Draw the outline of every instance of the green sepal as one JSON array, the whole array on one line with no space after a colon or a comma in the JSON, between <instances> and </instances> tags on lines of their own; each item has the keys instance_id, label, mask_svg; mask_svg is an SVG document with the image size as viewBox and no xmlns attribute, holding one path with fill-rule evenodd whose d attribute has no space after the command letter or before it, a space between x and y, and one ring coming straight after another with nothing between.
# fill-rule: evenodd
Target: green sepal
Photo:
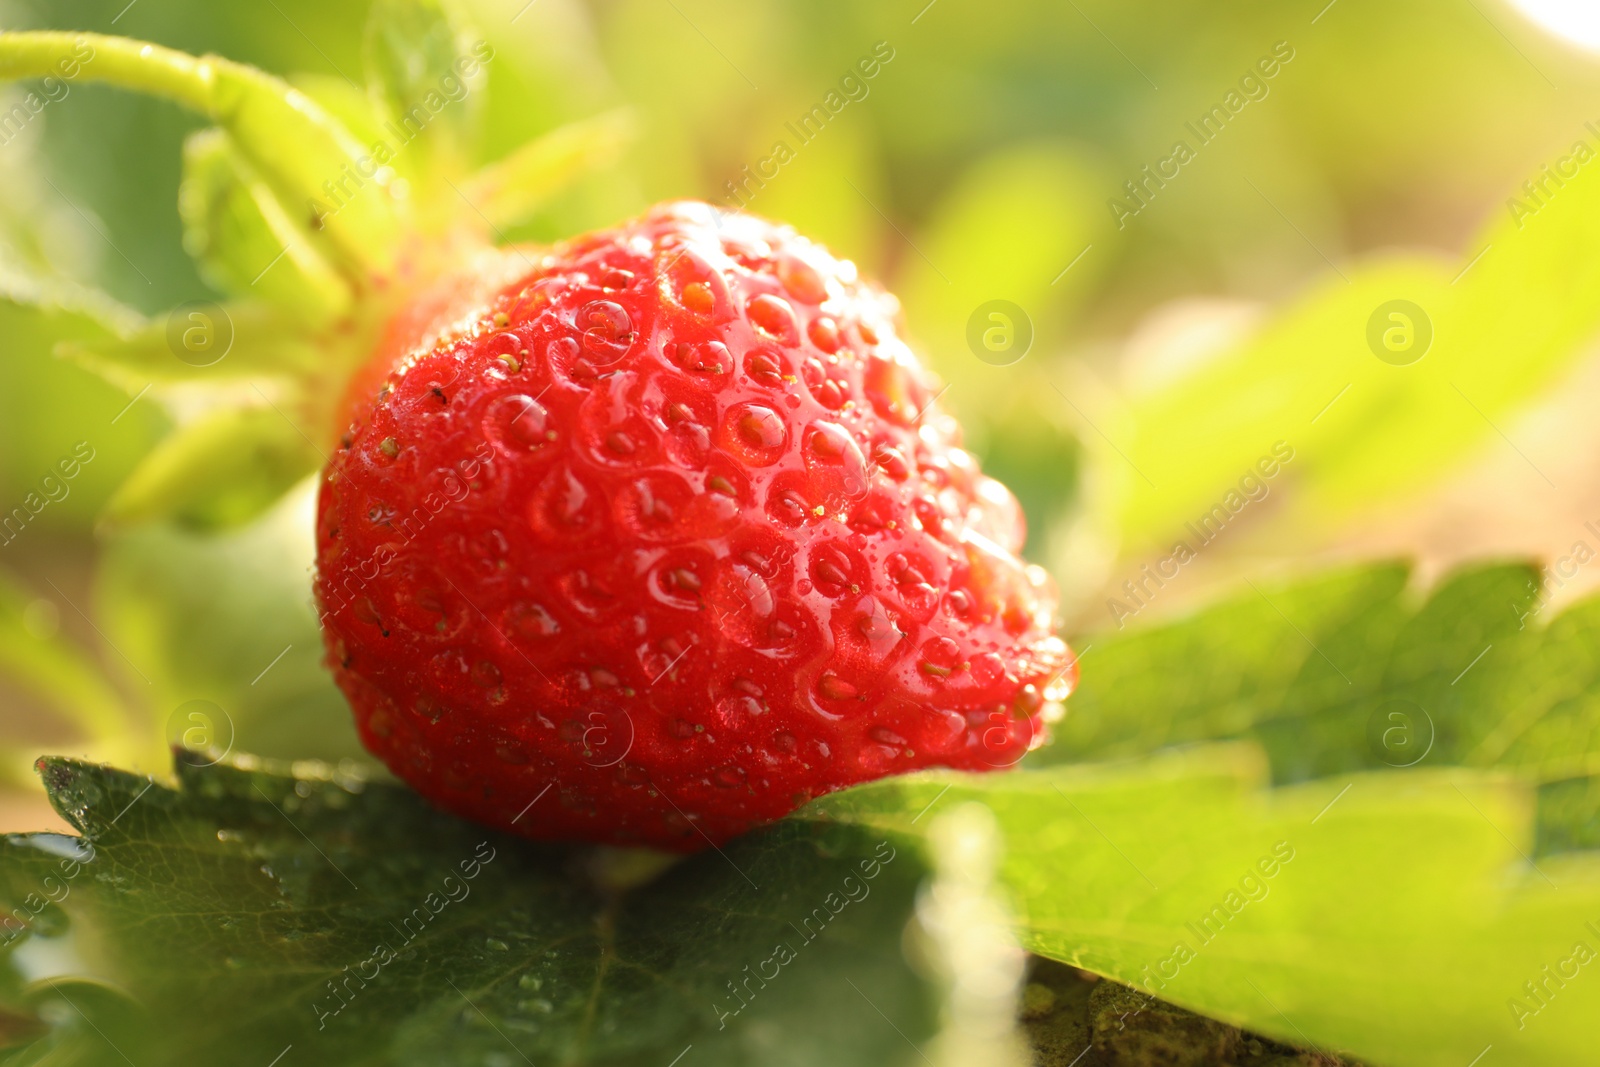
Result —
<instances>
[{"instance_id":1,"label":"green sepal","mask_svg":"<svg viewBox=\"0 0 1600 1067\"><path fill-rule=\"evenodd\" d=\"M548 199L580 177L615 162L631 143L635 132L632 112L627 109L619 109L562 126L517 148L506 157L471 176L461 191L492 228L514 227L528 220Z\"/></svg>"},{"instance_id":2,"label":"green sepal","mask_svg":"<svg viewBox=\"0 0 1600 1067\"><path fill-rule=\"evenodd\" d=\"M184 175L179 194L179 210L184 229L184 245L211 286L235 296L266 301L289 310L301 318L319 322L348 310L353 297L349 285L317 250L306 220L299 212L291 216L266 182L221 129L210 129L193 134L184 145Z\"/></svg>"},{"instance_id":3,"label":"green sepal","mask_svg":"<svg viewBox=\"0 0 1600 1067\"><path fill-rule=\"evenodd\" d=\"M264 303L233 303L222 305L201 301L183 305L123 337L63 342L56 347L56 355L77 363L134 392L153 382L163 383L236 381L256 377L301 377L329 365L332 340L304 332L278 308Z\"/></svg>"},{"instance_id":4,"label":"green sepal","mask_svg":"<svg viewBox=\"0 0 1600 1067\"><path fill-rule=\"evenodd\" d=\"M279 404L259 407L220 408L174 431L140 463L108 504L102 519L108 526L123 526L159 519L171 519L193 528L216 529L240 525L264 511L295 483L323 463L323 456Z\"/></svg>"}]
</instances>

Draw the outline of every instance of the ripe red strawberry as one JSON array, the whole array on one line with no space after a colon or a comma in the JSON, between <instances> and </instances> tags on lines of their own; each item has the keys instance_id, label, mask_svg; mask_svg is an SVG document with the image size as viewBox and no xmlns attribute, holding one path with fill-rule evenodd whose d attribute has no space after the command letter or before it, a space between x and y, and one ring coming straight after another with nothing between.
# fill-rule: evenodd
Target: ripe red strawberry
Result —
<instances>
[{"instance_id":1,"label":"ripe red strawberry","mask_svg":"<svg viewBox=\"0 0 1600 1067\"><path fill-rule=\"evenodd\" d=\"M1015 499L957 446L958 426L939 411L915 357L896 334L897 302L791 229L681 202L545 252L514 253L419 307L353 391L350 430L326 474L319 505L317 585L332 668L355 710L364 742L405 780L446 809L528 835L692 850L722 841L839 787L932 765L981 770L1011 765L1042 740L1042 720L1075 679L1067 647L1051 633L1055 596L1043 571L1017 559L1024 528Z\"/></svg>"}]
</instances>

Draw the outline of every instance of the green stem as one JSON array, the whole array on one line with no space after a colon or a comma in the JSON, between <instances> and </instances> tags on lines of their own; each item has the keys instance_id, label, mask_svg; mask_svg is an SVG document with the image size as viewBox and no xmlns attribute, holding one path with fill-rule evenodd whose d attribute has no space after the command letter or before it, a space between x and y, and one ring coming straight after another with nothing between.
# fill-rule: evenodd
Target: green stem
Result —
<instances>
[{"instance_id":1,"label":"green stem","mask_svg":"<svg viewBox=\"0 0 1600 1067\"><path fill-rule=\"evenodd\" d=\"M204 60L167 48L123 38L87 33L43 31L0 34L0 80L51 77L100 81L162 97L216 119L210 74L205 67L226 61Z\"/></svg>"},{"instance_id":2,"label":"green stem","mask_svg":"<svg viewBox=\"0 0 1600 1067\"><path fill-rule=\"evenodd\" d=\"M367 160L364 146L319 105L283 81L252 67L213 56L199 57L128 38L74 32L34 31L0 34L0 80L49 77L102 82L168 99L203 115L222 127L269 181L293 217L309 220L314 212L320 216L314 236L325 233L343 263L361 273L385 274L390 270L400 229L393 202L377 183L371 183L333 212L326 212L327 186Z\"/></svg>"}]
</instances>

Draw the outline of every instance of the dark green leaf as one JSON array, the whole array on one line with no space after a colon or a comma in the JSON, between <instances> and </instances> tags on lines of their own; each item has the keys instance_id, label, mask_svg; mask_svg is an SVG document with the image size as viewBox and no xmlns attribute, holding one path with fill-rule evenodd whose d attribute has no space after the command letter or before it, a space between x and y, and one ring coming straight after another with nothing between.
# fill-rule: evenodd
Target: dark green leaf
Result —
<instances>
[{"instance_id":1,"label":"dark green leaf","mask_svg":"<svg viewBox=\"0 0 1600 1067\"><path fill-rule=\"evenodd\" d=\"M436 813L407 791L316 765L297 765L295 776L225 767L181 767L178 792L122 772L52 759L43 768L54 802L85 836L13 835L0 848L0 884L10 945L0 989L16 1042L47 1029L28 1055L53 1047L64 1062L160 1064L268 1063L291 1047L283 1062L335 1064L596 1064L665 1067L692 1045L686 1065L877 1065L921 1063L910 1042L925 1042L935 1026L935 990L903 962L899 941L925 868L915 844L898 835L791 822L683 861L653 883L619 894L598 887L589 875L606 857L593 851L528 845ZM789 962L768 964L779 944L789 945ZM559 785L530 809L561 802ZM844 903L847 878L861 899Z\"/></svg>"}]
</instances>

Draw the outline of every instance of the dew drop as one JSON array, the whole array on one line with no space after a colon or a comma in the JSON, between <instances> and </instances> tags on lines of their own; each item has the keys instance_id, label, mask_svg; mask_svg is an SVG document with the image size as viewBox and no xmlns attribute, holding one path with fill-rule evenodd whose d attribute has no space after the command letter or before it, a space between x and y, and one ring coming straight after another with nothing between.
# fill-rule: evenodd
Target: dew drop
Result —
<instances>
[{"instance_id":1,"label":"dew drop","mask_svg":"<svg viewBox=\"0 0 1600 1067\"><path fill-rule=\"evenodd\" d=\"M515 453L541 448L549 443L547 432L549 418L547 409L533 397L516 394L497 399L489 408L483 421L484 435L507 451Z\"/></svg>"},{"instance_id":2,"label":"dew drop","mask_svg":"<svg viewBox=\"0 0 1600 1067\"><path fill-rule=\"evenodd\" d=\"M882 446L874 452L874 461L880 470L891 479L898 482L904 482L910 475L910 465L901 451L893 446Z\"/></svg>"},{"instance_id":3,"label":"dew drop","mask_svg":"<svg viewBox=\"0 0 1600 1067\"><path fill-rule=\"evenodd\" d=\"M907 743L905 738L884 726L872 726L868 732L868 736L875 741L887 745L897 747L904 747Z\"/></svg>"},{"instance_id":4,"label":"dew drop","mask_svg":"<svg viewBox=\"0 0 1600 1067\"><path fill-rule=\"evenodd\" d=\"M604 365L620 359L628 353L636 338L628 312L614 301L600 300L590 302L580 309L577 316L577 324L583 331L583 351L597 364Z\"/></svg>"},{"instance_id":5,"label":"dew drop","mask_svg":"<svg viewBox=\"0 0 1600 1067\"><path fill-rule=\"evenodd\" d=\"M808 328L808 336L812 344L825 353L832 354L838 351L841 341L837 322L832 318L825 315L813 319Z\"/></svg>"},{"instance_id":6,"label":"dew drop","mask_svg":"<svg viewBox=\"0 0 1600 1067\"><path fill-rule=\"evenodd\" d=\"M489 689L499 685L503 679L500 669L492 662L485 660L480 660L471 667L470 675L472 682L482 688Z\"/></svg>"},{"instance_id":7,"label":"dew drop","mask_svg":"<svg viewBox=\"0 0 1600 1067\"><path fill-rule=\"evenodd\" d=\"M675 348L675 360L682 369L691 373L709 375L718 375L727 373L731 370L733 362L732 356L725 344L719 341L710 341L696 344L682 343Z\"/></svg>"},{"instance_id":8,"label":"dew drop","mask_svg":"<svg viewBox=\"0 0 1600 1067\"><path fill-rule=\"evenodd\" d=\"M817 270L808 263L796 256L786 255L778 260L776 271L779 281L790 294L805 303L820 304L827 298L826 285Z\"/></svg>"},{"instance_id":9,"label":"dew drop","mask_svg":"<svg viewBox=\"0 0 1600 1067\"><path fill-rule=\"evenodd\" d=\"M759 331L783 344L792 346L798 342L798 328L792 306L785 299L769 294L762 294L753 298L746 307L751 322Z\"/></svg>"},{"instance_id":10,"label":"dew drop","mask_svg":"<svg viewBox=\"0 0 1600 1067\"><path fill-rule=\"evenodd\" d=\"M730 409L726 423L731 444L738 455L753 464L763 466L774 462L778 457L787 439L787 426L782 416L770 407L745 403Z\"/></svg>"},{"instance_id":11,"label":"dew drop","mask_svg":"<svg viewBox=\"0 0 1600 1067\"><path fill-rule=\"evenodd\" d=\"M548 637L558 632L560 628L559 624L546 608L536 603L519 603L513 605L507 612L508 627L516 636L532 639Z\"/></svg>"}]
</instances>

